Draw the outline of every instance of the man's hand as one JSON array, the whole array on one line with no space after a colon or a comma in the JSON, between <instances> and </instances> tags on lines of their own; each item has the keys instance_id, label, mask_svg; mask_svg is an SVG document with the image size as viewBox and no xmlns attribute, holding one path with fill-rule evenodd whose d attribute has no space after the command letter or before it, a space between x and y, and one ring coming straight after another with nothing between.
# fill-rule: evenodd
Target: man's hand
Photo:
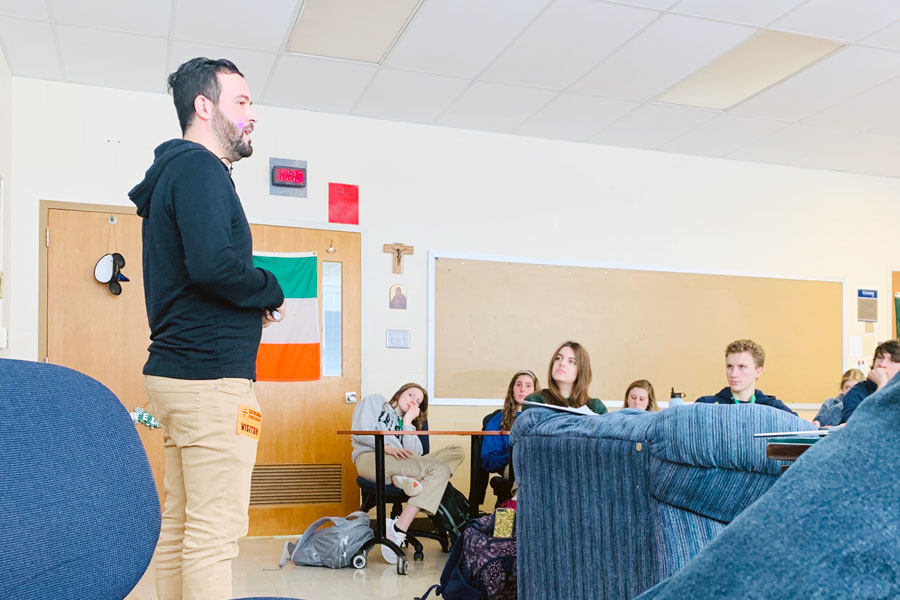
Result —
<instances>
[{"instance_id":1,"label":"man's hand","mask_svg":"<svg viewBox=\"0 0 900 600\"><path fill-rule=\"evenodd\" d=\"M414 405L404 414L403 419L404 427L412 424L413 420L417 418L420 413L420 408Z\"/></svg>"},{"instance_id":2,"label":"man's hand","mask_svg":"<svg viewBox=\"0 0 900 600\"><path fill-rule=\"evenodd\" d=\"M405 460L412 457L413 455L412 451L405 449L386 445L384 449L385 454L391 456L399 460Z\"/></svg>"},{"instance_id":3,"label":"man's hand","mask_svg":"<svg viewBox=\"0 0 900 600\"><path fill-rule=\"evenodd\" d=\"M267 327L273 323L282 321L285 316L285 305L284 303L274 311L265 308L262 312L262 326L263 328ZM273 314L276 311L278 315Z\"/></svg>"},{"instance_id":4,"label":"man's hand","mask_svg":"<svg viewBox=\"0 0 900 600\"><path fill-rule=\"evenodd\" d=\"M877 389L881 389L889 382L889 378L885 369L880 367L875 367L870 370L867 378L877 385Z\"/></svg>"}]
</instances>

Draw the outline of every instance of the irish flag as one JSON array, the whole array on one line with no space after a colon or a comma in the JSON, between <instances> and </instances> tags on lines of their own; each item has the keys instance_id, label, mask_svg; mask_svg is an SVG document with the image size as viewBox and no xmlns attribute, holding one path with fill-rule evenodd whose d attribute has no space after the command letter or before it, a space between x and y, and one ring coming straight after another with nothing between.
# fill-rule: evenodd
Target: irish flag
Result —
<instances>
[{"instance_id":1,"label":"irish flag","mask_svg":"<svg viewBox=\"0 0 900 600\"><path fill-rule=\"evenodd\" d=\"M317 253L270 253L258 252L253 255L254 266L271 271L279 281L285 296L285 317L282 322L274 323L263 329L257 360L257 380L262 381L312 381L320 379L320 346L317 292Z\"/></svg>"}]
</instances>

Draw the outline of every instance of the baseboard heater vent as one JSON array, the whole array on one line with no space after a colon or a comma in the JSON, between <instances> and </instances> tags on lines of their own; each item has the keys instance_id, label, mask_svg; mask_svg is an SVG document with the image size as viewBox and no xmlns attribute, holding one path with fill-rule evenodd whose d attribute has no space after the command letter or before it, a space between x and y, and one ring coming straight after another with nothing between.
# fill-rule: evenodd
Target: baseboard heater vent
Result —
<instances>
[{"instance_id":1,"label":"baseboard heater vent","mask_svg":"<svg viewBox=\"0 0 900 600\"><path fill-rule=\"evenodd\" d=\"M255 465L251 481L250 505L337 503L342 502L342 464L318 464L284 463L283 464Z\"/></svg>"}]
</instances>

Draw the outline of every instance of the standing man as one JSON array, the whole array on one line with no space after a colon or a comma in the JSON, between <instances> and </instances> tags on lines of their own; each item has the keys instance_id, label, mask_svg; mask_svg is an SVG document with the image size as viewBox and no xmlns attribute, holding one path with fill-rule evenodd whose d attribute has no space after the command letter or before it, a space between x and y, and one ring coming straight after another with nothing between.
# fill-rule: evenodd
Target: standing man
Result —
<instances>
[{"instance_id":1,"label":"standing man","mask_svg":"<svg viewBox=\"0 0 900 600\"><path fill-rule=\"evenodd\" d=\"M232 598L231 560L238 555L238 538L247 533L250 484L262 417L253 389L256 356L262 328L283 317L283 291L273 274L252 265L250 228L230 176L232 163L252 154L250 135L256 121L249 89L239 69L229 60L196 58L183 64L167 78L184 137L160 144L144 180L128 193L142 219L144 296L152 335L149 356L143 370L150 409L163 425L165 456L165 501L156 558L158 599L213 600Z\"/></svg>"},{"instance_id":2,"label":"standing man","mask_svg":"<svg viewBox=\"0 0 900 600\"><path fill-rule=\"evenodd\" d=\"M763 347L752 340L745 339L734 341L726 347L725 354L726 377L728 382L728 386L719 391L716 395L699 397L696 402L700 403L743 404L751 403L767 405L797 415L789 407L775 396L768 396L755 386L762 373L765 362L765 353Z\"/></svg>"}]
</instances>

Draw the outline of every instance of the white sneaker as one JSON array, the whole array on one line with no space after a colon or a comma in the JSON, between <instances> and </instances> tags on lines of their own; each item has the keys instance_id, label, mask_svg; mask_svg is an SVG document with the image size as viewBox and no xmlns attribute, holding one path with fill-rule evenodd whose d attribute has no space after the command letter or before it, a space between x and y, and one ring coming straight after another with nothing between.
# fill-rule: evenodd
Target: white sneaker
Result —
<instances>
[{"instance_id":1,"label":"white sneaker","mask_svg":"<svg viewBox=\"0 0 900 600\"><path fill-rule=\"evenodd\" d=\"M386 537L392 541L401 548L404 544L406 539L406 534L398 531L394 527L396 520L388 518L386 521ZM382 555L386 562L392 564L396 564L398 561L398 557L396 553L385 544L380 544Z\"/></svg>"},{"instance_id":2,"label":"white sneaker","mask_svg":"<svg viewBox=\"0 0 900 600\"><path fill-rule=\"evenodd\" d=\"M403 491L407 496L412 497L420 494L423 490L423 486L418 480L411 477L399 475L395 475L390 479L393 485L403 490Z\"/></svg>"}]
</instances>

